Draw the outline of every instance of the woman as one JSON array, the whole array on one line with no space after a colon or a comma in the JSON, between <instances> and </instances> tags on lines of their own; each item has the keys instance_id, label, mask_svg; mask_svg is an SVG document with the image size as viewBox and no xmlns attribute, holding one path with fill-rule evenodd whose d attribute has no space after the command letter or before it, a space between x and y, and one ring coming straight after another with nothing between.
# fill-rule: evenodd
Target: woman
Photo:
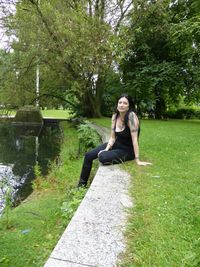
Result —
<instances>
[{"instance_id":1,"label":"woman","mask_svg":"<svg viewBox=\"0 0 200 267\"><path fill-rule=\"evenodd\" d=\"M148 162L139 161L139 148L138 141L140 129L139 122L137 116L134 111L134 104L130 96L123 94L118 98L116 112L112 117L111 128L111 135L109 141L86 153L85 156L79 182L78 187L82 186L86 186L90 173L92 167L92 163L94 159L98 158L103 165L110 164L120 163L126 161L134 159L137 165L147 166L146 165L152 164Z\"/></svg>"}]
</instances>

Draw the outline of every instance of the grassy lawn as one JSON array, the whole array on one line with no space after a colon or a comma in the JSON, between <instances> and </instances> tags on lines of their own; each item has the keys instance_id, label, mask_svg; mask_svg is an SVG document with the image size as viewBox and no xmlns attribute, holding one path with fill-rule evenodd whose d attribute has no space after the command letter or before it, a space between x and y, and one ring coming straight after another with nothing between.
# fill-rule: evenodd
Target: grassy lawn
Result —
<instances>
[{"instance_id":1,"label":"grassy lawn","mask_svg":"<svg viewBox=\"0 0 200 267\"><path fill-rule=\"evenodd\" d=\"M0 266L10 267L14 266L19 267L43 266L51 252L70 220L84 195L85 190L78 191L74 189L79 177L80 171L82 164L82 158L76 159L78 147L77 134L75 129L70 127L67 122L62 123L63 133L63 142L59 165L52 163L52 169L50 173L46 178L38 176L34 183L35 190L26 200L17 207L11 210L8 214L9 221L6 220L6 216L0 217Z\"/></svg>"},{"instance_id":2,"label":"grassy lawn","mask_svg":"<svg viewBox=\"0 0 200 267\"><path fill-rule=\"evenodd\" d=\"M148 267L179 267L200 266L200 157L199 153L200 149L200 121L157 121L145 120L141 122L140 149L140 156L141 160L151 161L153 166L144 167L138 166L132 161L122 165L131 174L132 180L130 193L134 200L134 207L129 210L129 219L126 230L127 246L126 252L123 256L123 263L119 266L128 267L134 267L139 266ZM110 119L98 119L94 121L103 126L110 127Z\"/></svg>"},{"instance_id":3,"label":"grassy lawn","mask_svg":"<svg viewBox=\"0 0 200 267\"><path fill-rule=\"evenodd\" d=\"M67 110L41 110L41 112L43 116L44 117L48 117L52 118L50 117L63 119L69 118L70 114L71 113ZM17 111L10 110L12 111L8 111L0 110L0 116L3 115L15 116L16 112Z\"/></svg>"},{"instance_id":4,"label":"grassy lawn","mask_svg":"<svg viewBox=\"0 0 200 267\"><path fill-rule=\"evenodd\" d=\"M43 117L50 117L64 119L69 118L70 114L68 110L41 110Z\"/></svg>"}]
</instances>

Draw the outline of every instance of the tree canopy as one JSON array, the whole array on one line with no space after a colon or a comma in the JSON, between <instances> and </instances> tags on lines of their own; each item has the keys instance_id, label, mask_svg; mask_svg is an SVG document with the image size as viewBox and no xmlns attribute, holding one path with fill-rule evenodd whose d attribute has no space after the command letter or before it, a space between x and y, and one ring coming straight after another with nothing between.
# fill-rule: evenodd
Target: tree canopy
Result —
<instances>
[{"instance_id":1,"label":"tree canopy","mask_svg":"<svg viewBox=\"0 0 200 267\"><path fill-rule=\"evenodd\" d=\"M194 54L197 61L197 46L195 46L195 35L189 34L190 38L186 38L184 30L183 23L185 24L185 19L191 25L188 19L182 17L184 10L187 14L185 5L188 4L188 1L167 1L135 1L135 7L132 12L131 21L131 27L126 28L130 38L126 50L127 52L122 61L121 68L124 74L124 80L129 90L135 97L137 103L146 102L147 109L149 101L155 108L155 112L156 118L160 118L170 104L176 104L180 98L180 95L185 96L187 102L196 100L199 93L199 70L195 65L193 60ZM191 14L192 17L197 16Z\"/></svg>"},{"instance_id":2,"label":"tree canopy","mask_svg":"<svg viewBox=\"0 0 200 267\"><path fill-rule=\"evenodd\" d=\"M15 107L35 103L38 97L36 93L36 70L39 71L40 91L39 100L42 107L62 107L70 108L78 114L93 117L98 117L107 110L111 110L115 96L125 91L133 96L139 108L148 111L153 109L157 118L161 117L170 106L178 104L181 97L187 103L199 103L200 94L199 89L199 41L200 7L199 1L183 0L172 1L168 0L119 0L83 0L79 1L71 0L54 0L46 1L32 0L10 1L15 8L9 13L2 1L1 22L8 36L13 37L10 46L11 50L6 52L2 50L0 55L1 103L8 103Z\"/></svg>"}]
</instances>

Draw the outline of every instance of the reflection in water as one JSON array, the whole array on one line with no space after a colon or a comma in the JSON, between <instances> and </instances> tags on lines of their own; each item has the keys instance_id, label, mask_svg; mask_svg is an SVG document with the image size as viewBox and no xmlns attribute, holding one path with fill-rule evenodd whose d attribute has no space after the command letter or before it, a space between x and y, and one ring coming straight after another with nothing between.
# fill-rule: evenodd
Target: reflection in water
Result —
<instances>
[{"instance_id":1,"label":"reflection in water","mask_svg":"<svg viewBox=\"0 0 200 267\"><path fill-rule=\"evenodd\" d=\"M60 150L61 133L58 124L53 123L42 127L30 127L14 126L6 124L0 124L0 195L0 214L4 207L4 196L7 189L11 187L12 193L12 198L15 203L26 198L32 191L31 182L35 178L34 171L34 167L37 161L41 169L42 175L47 175L49 162L52 161L59 156Z\"/></svg>"}]
</instances>

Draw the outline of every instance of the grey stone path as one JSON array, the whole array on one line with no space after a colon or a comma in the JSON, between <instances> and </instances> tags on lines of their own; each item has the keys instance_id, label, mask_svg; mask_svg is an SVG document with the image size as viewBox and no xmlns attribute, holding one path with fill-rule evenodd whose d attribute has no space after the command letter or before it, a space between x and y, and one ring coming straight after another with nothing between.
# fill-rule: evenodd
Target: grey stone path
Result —
<instances>
[{"instance_id":1,"label":"grey stone path","mask_svg":"<svg viewBox=\"0 0 200 267\"><path fill-rule=\"evenodd\" d=\"M112 165L108 166L100 166L90 187L76 212L50 256L44 267L77 267L84 266L109 267L116 266L118 260L121 252L123 252L125 245L123 233L126 224L127 214L126 209L132 205L131 199L128 197L129 175L123 171L116 165ZM104 133L103 141L108 138L107 130L97 127L100 134Z\"/></svg>"}]
</instances>

